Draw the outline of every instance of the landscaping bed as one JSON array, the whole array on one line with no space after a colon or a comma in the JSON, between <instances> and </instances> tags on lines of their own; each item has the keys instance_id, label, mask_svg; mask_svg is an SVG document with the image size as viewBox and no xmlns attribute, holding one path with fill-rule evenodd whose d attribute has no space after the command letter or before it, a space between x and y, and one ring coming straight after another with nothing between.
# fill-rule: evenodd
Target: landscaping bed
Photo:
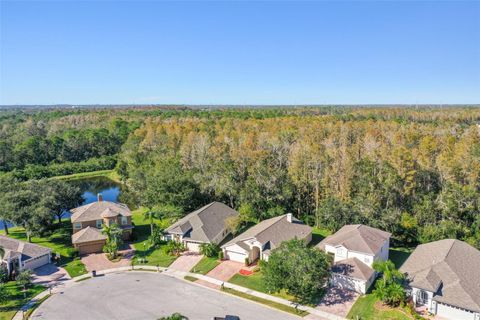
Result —
<instances>
[{"instance_id":1,"label":"landscaping bed","mask_svg":"<svg viewBox=\"0 0 480 320\"><path fill-rule=\"evenodd\" d=\"M391 320L407 320L414 319L414 317L406 314L405 310L398 308L392 308L384 306L373 294L368 294L358 298L356 302L352 307L347 317L349 319L357 319L357 317L360 319Z\"/></svg>"}]
</instances>

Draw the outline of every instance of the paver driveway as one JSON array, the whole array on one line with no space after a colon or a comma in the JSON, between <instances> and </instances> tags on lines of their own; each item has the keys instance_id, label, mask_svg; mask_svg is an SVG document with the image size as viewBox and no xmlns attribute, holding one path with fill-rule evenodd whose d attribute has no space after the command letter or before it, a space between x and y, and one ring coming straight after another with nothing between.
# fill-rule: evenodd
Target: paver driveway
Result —
<instances>
[{"instance_id":1,"label":"paver driveway","mask_svg":"<svg viewBox=\"0 0 480 320\"><path fill-rule=\"evenodd\" d=\"M224 281L227 281L237 273L244 267L243 263L227 260L222 262L216 267L206 275L216 279Z\"/></svg>"},{"instance_id":2,"label":"paver driveway","mask_svg":"<svg viewBox=\"0 0 480 320\"><path fill-rule=\"evenodd\" d=\"M39 319L58 320L80 320L93 319L98 320L157 319L178 312L192 320L209 320L216 316L224 316L228 314L238 315L242 320L269 320L273 319L292 320L297 320L301 318L246 300L159 273L135 271L111 274L86 280L67 288L61 293L54 294L38 307L30 319Z\"/></svg>"},{"instance_id":3,"label":"paver driveway","mask_svg":"<svg viewBox=\"0 0 480 320\"><path fill-rule=\"evenodd\" d=\"M195 255L192 254L188 255L181 255L168 267L176 270L188 272L202 259L203 255Z\"/></svg>"},{"instance_id":4,"label":"paver driveway","mask_svg":"<svg viewBox=\"0 0 480 320\"><path fill-rule=\"evenodd\" d=\"M66 280L70 279L68 272L63 268L57 266L51 263L50 263L34 270L32 282L36 284L42 284L46 285L53 284L60 280Z\"/></svg>"},{"instance_id":5,"label":"paver driveway","mask_svg":"<svg viewBox=\"0 0 480 320\"><path fill-rule=\"evenodd\" d=\"M121 267L128 266L130 265L131 258L133 257L135 251L131 245L127 245L129 246L125 249L118 252L124 256L121 260L117 262L112 262L107 258L105 253L98 253L86 255L81 258L82 263L86 266L86 268L89 272L93 270L99 271L104 270Z\"/></svg>"},{"instance_id":6,"label":"paver driveway","mask_svg":"<svg viewBox=\"0 0 480 320\"><path fill-rule=\"evenodd\" d=\"M316 308L323 311L335 314L342 317L346 317L351 308L359 296L359 293L352 291L335 287L330 287L322 299L320 303Z\"/></svg>"}]
</instances>

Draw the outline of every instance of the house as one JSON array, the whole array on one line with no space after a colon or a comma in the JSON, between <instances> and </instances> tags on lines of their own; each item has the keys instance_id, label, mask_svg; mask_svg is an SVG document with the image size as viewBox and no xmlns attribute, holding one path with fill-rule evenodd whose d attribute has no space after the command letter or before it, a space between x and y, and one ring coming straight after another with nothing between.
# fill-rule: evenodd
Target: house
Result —
<instances>
[{"instance_id":1,"label":"house","mask_svg":"<svg viewBox=\"0 0 480 320\"><path fill-rule=\"evenodd\" d=\"M451 239L446 239L425 244L419 245L401 267L400 271L406 274L409 284L410 293L416 306L419 307L423 306L431 313L443 319L453 319L480 320L480 251L462 241Z\"/></svg>"},{"instance_id":2,"label":"house","mask_svg":"<svg viewBox=\"0 0 480 320\"><path fill-rule=\"evenodd\" d=\"M386 261L388 259L390 238L391 234L382 230L359 224L354 225L345 225L333 235L329 236L320 242L316 247L322 250L333 256L334 264L331 269L332 272L330 282L331 285L365 294L375 279L376 274L372 267L373 261L380 260Z\"/></svg>"},{"instance_id":3,"label":"house","mask_svg":"<svg viewBox=\"0 0 480 320\"><path fill-rule=\"evenodd\" d=\"M265 220L254 226L225 244L221 246L225 259L234 260L232 261L245 262L247 257L250 264L259 259L267 260L271 251L279 246L281 242L290 240L295 238L303 240L308 244L312 238L312 229L297 219L290 213L284 215Z\"/></svg>"},{"instance_id":4,"label":"house","mask_svg":"<svg viewBox=\"0 0 480 320\"><path fill-rule=\"evenodd\" d=\"M101 194L99 193L97 201L76 208L71 210L71 220L73 228L72 241L73 246L82 254L101 252L106 241L106 236L102 234L103 225L108 225L117 224L123 231L123 239L126 240L130 239L133 227L131 219L131 210L124 204L107 201L104 201Z\"/></svg>"},{"instance_id":5,"label":"house","mask_svg":"<svg viewBox=\"0 0 480 320\"><path fill-rule=\"evenodd\" d=\"M5 264L9 274L14 271L19 272L25 269L33 270L51 262L51 249L45 247L11 238L0 234L0 247L4 249L5 253L1 261L1 264Z\"/></svg>"},{"instance_id":6,"label":"house","mask_svg":"<svg viewBox=\"0 0 480 320\"><path fill-rule=\"evenodd\" d=\"M167 240L172 240L182 242L190 251L197 252L200 250L200 244L207 243L218 244L226 238L229 233L225 222L229 218L238 216L238 212L223 203L217 202L213 202L187 215L166 229L164 237Z\"/></svg>"}]
</instances>

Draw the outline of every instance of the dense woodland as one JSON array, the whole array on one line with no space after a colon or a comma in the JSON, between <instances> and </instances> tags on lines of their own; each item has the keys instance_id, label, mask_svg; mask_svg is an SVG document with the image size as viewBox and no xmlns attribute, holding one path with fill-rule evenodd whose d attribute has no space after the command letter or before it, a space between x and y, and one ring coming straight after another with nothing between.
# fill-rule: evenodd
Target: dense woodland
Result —
<instances>
[{"instance_id":1,"label":"dense woodland","mask_svg":"<svg viewBox=\"0 0 480 320\"><path fill-rule=\"evenodd\" d=\"M455 236L480 248L480 108L346 108L332 107L327 108L284 108L209 110L141 109L50 111L28 113L10 112L0 116L0 172L22 180L76 172L115 167L126 186L124 200L135 205L142 205L168 214L188 211L213 200L222 201L239 210L242 218L232 222L232 229L238 230L247 224L288 212L292 212L307 223L335 231L346 223L364 223L392 232L397 245L409 245ZM87 162L108 161L107 164L83 168Z\"/></svg>"}]
</instances>

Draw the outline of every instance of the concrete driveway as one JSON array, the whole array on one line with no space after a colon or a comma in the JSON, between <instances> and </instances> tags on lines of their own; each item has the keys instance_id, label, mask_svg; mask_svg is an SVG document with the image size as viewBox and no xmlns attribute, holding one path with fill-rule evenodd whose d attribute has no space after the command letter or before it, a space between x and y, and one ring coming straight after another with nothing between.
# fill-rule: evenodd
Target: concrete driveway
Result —
<instances>
[{"instance_id":1,"label":"concrete driveway","mask_svg":"<svg viewBox=\"0 0 480 320\"><path fill-rule=\"evenodd\" d=\"M360 294L353 291L342 289L335 287L329 287L326 293L316 308L317 309L330 313L332 313L342 317L346 317L351 308L360 295Z\"/></svg>"},{"instance_id":2,"label":"concrete driveway","mask_svg":"<svg viewBox=\"0 0 480 320\"><path fill-rule=\"evenodd\" d=\"M241 270L244 266L244 264L242 263L229 260L227 260L222 262L216 267L206 275L216 279L224 281L227 281Z\"/></svg>"},{"instance_id":3,"label":"concrete driveway","mask_svg":"<svg viewBox=\"0 0 480 320\"><path fill-rule=\"evenodd\" d=\"M94 319L99 320L156 319L178 312L192 320L211 320L214 316L237 315L243 320L269 320L273 319L292 320L299 320L299 317L246 300L161 274L157 273L136 271L134 272L116 273L79 282L60 293L55 294L39 306L33 314L31 319L65 320L63 319L76 320Z\"/></svg>"},{"instance_id":4,"label":"concrete driveway","mask_svg":"<svg viewBox=\"0 0 480 320\"><path fill-rule=\"evenodd\" d=\"M68 272L63 268L50 263L35 269L33 273L33 277L32 282L36 284L48 285L53 284L61 280L66 280L70 279Z\"/></svg>"},{"instance_id":5,"label":"concrete driveway","mask_svg":"<svg viewBox=\"0 0 480 320\"><path fill-rule=\"evenodd\" d=\"M191 254L187 255L181 255L168 267L176 270L188 272L202 259L203 255L196 255Z\"/></svg>"}]
</instances>

